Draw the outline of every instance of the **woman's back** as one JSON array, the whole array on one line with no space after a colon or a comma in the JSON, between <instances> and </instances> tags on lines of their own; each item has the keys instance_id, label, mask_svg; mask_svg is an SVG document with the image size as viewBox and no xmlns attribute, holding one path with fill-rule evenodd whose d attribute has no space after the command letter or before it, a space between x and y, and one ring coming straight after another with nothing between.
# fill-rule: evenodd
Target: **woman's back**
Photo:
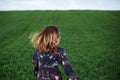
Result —
<instances>
[{"instance_id":1,"label":"woman's back","mask_svg":"<svg viewBox=\"0 0 120 80\"><path fill-rule=\"evenodd\" d=\"M69 62L66 56L66 52L65 52L64 48L61 48L59 47L56 52L52 53L54 52L43 53L39 54L40 53L36 50L34 55L33 57L34 71L34 75L36 75L38 80L62 80L62 76L60 70L59 72L58 64L61 64L63 67L65 71L69 78L73 80L76 79L76 75L74 74Z\"/></svg>"}]
</instances>

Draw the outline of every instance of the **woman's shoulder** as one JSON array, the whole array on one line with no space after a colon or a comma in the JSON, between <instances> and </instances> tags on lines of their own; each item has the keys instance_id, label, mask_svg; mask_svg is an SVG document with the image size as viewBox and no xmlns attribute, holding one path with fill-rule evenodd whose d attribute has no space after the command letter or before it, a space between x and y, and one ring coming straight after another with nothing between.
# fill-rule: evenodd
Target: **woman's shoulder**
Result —
<instances>
[{"instance_id":1,"label":"woman's shoulder","mask_svg":"<svg viewBox=\"0 0 120 80\"><path fill-rule=\"evenodd\" d=\"M59 47L58 46L57 51L64 51L64 47Z\"/></svg>"},{"instance_id":2,"label":"woman's shoulder","mask_svg":"<svg viewBox=\"0 0 120 80\"><path fill-rule=\"evenodd\" d=\"M38 55L38 51L36 50L35 50L33 55L33 59L37 59Z\"/></svg>"},{"instance_id":3,"label":"woman's shoulder","mask_svg":"<svg viewBox=\"0 0 120 80\"><path fill-rule=\"evenodd\" d=\"M57 52L62 55L64 55L66 52L64 47L58 47Z\"/></svg>"}]
</instances>

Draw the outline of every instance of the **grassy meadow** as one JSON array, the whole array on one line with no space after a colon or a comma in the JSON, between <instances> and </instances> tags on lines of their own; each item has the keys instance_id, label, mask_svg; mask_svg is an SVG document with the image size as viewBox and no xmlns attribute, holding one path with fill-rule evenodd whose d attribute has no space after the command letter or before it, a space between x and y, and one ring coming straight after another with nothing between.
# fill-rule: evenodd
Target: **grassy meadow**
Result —
<instances>
[{"instance_id":1,"label":"grassy meadow","mask_svg":"<svg viewBox=\"0 0 120 80\"><path fill-rule=\"evenodd\" d=\"M34 53L34 49L32 45L30 44L29 39L29 35L35 32L42 30L45 26L53 24L53 25L57 25L60 31L61 37L61 39L60 46L65 48L67 52L68 58L72 66L75 73L79 76L79 80L119 80L120 78L120 11L102 11L78 10L56 11L51 11L47 10L45 11L0 11L0 80L36 80L35 76L32 75L33 68L32 61L32 57ZM62 71L63 76L63 80L68 80L66 75L64 71L61 66L59 66L61 71Z\"/></svg>"}]
</instances>

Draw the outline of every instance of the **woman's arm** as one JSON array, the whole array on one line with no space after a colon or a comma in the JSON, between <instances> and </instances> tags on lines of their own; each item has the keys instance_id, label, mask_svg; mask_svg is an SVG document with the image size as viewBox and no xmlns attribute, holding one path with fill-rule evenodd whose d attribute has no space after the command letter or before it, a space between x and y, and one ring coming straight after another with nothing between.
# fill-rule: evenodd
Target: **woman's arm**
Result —
<instances>
[{"instance_id":1,"label":"woman's arm","mask_svg":"<svg viewBox=\"0 0 120 80\"><path fill-rule=\"evenodd\" d=\"M61 52L63 52L61 54L61 58L60 62L65 71L65 72L69 78L69 80L77 80L77 76L74 72L70 64L70 63L67 58L66 52L63 48Z\"/></svg>"},{"instance_id":2,"label":"woman's arm","mask_svg":"<svg viewBox=\"0 0 120 80\"><path fill-rule=\"evenodd\" d=\"M34 68L33 73L36 77L38 73L38 64L37 55L37 51L34 52L36 53L34 53L32 61L33 65L33 70Z\"/></svg>"}]
</instances>

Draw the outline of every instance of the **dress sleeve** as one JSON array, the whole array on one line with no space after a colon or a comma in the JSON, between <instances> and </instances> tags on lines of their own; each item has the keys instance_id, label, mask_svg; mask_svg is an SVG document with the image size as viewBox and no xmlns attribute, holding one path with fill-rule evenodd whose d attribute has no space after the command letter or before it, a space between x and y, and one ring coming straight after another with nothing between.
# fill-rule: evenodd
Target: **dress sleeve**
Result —
<instances>
[{"instance_id":1,"label":"dress sleeve","mask_svg":"<svg viewBox=\"0 0 120 80\"><path fill-rule=\"evenodd\" d=\"M33 65L33 73L36 77L38 73L38 64L37 55L37 51L34 52L36 53L34 53L32 61Z\"/></svg>"},{"instance_id":2,"label":"dress sleeve","mask_svg":"<svg viewBox=\"0 0 120 80\"><path fill-rule=\"evenodd\" d=\"M62 48L61 55L60 63L64 69L65 72L69 78L69 80L77 80L77 76L74 72L71 66L69 61L68 60L66 53L67 52L63 49Z\"/></svg>"}]
</instances>

